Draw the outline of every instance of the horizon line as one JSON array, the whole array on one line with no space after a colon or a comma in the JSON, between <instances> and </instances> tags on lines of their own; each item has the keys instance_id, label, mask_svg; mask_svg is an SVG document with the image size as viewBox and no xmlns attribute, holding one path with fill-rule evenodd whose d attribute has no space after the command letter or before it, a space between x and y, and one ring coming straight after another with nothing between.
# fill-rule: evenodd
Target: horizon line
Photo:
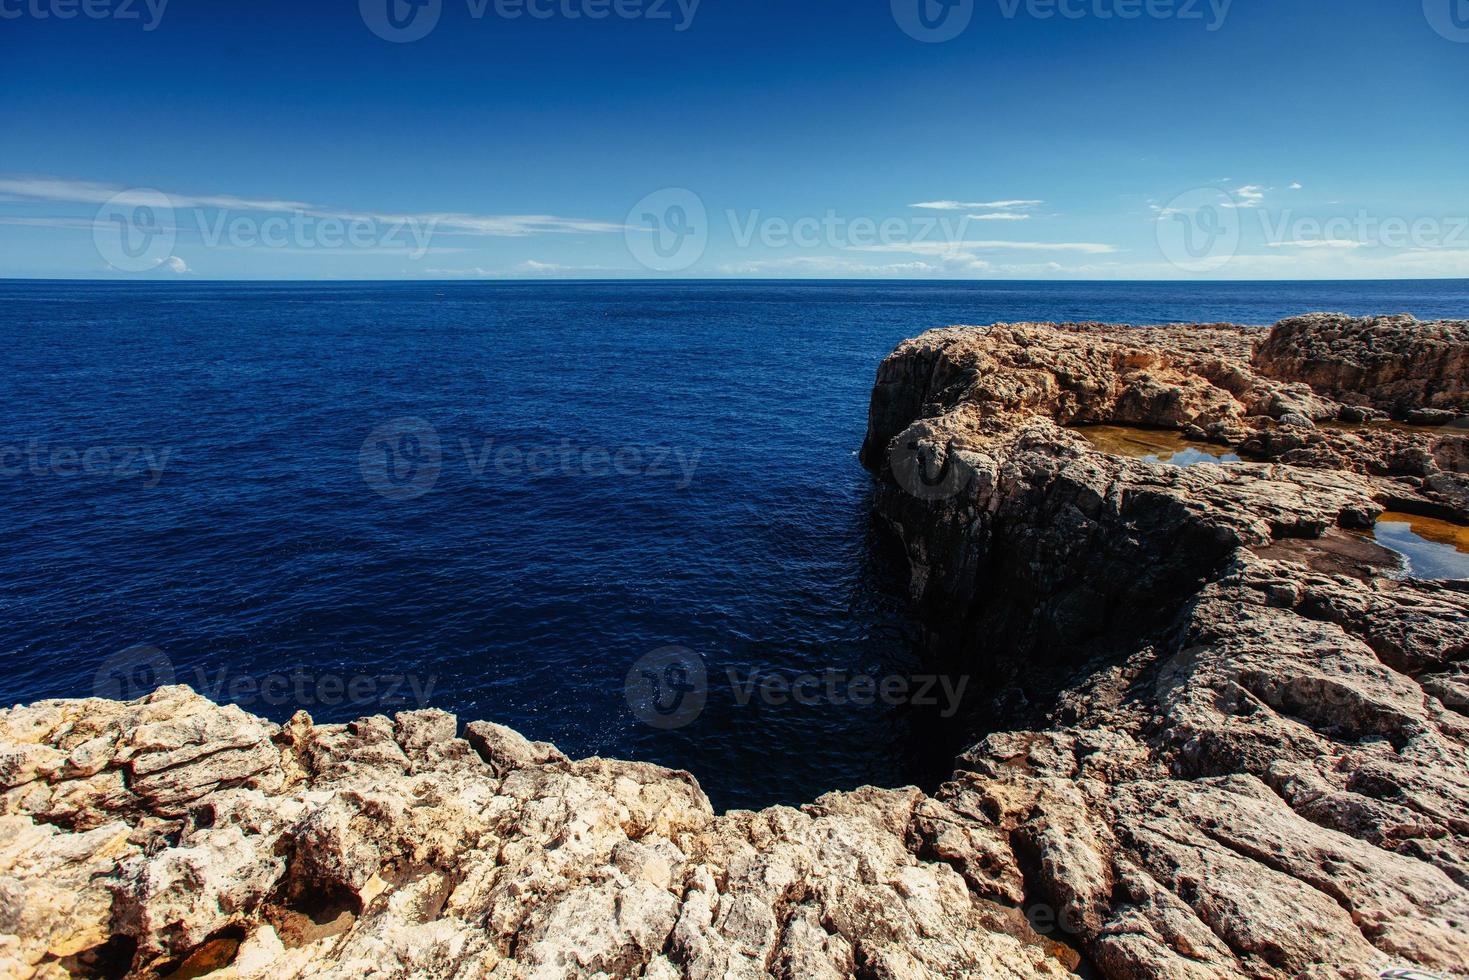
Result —
<instances>
[{"instance_id":1,"label":"horizon line","mask_svg":"<svg viewBox=\"0 0 1469 980\"><path fill-rule=\"evenodd\" d=\"M1148 285L1271 285L1308 283L1332 284L1377 282L1427 283L1469 283L1469 277L1374 277L1307 279L1093 279L1078 278L1056 279L826 277L600 277L488 277L436 279L432 278L283 278L209 278L182 276L164 278L60 276L34 277L0 275L0 282L137 284L141 285L268 284L433 284L438 285L515 284L520 285L649 283L667 284L688 283L807 283L966 284L970 285L1023 283L1045 285L1083 284Z\"/></svg>"}]
</instances>

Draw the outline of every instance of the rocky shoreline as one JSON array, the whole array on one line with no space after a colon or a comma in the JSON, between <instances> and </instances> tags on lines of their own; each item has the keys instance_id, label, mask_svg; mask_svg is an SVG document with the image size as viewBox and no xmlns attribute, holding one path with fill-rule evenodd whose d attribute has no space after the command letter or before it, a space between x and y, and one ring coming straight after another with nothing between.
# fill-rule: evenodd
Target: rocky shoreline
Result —
<instances>
[{"instance_id":1,"label":"rocky shoreline","mask_svg":"<svg viewBox=\"0 0 1469 980\"><path fill-rule=\"evenodd\" d=\"M1037 324L938 329L902 344L879 368L862 460L876 476L875 512L903 543L914 599L953 636L975 672L1010 664L999 694L1025 723L978 738L937 793L879 788L829 794L804 807L716 814L692 776L641 763L567 757L504 728L428 710L321 726L302 714L280 727L174 686L129 704L94 699L46 702L0 712L0 973L6 976L265 977L1048 977L1088 971L1110 978L1375 977L1394 967L1469 977L1469 585L1393 576L1395 558L1362 535L1387 508L1469 522L1469 438L1451 421L1469 413L1469 324L1312 315L1267 330L1221 325L1146 328ZM1073 430L1088 423L1164 427L1235 450L1246 462L1179 468L1102 453ZM975 719L1010 709L976 701Z\"/></svg>"}]
</instances>

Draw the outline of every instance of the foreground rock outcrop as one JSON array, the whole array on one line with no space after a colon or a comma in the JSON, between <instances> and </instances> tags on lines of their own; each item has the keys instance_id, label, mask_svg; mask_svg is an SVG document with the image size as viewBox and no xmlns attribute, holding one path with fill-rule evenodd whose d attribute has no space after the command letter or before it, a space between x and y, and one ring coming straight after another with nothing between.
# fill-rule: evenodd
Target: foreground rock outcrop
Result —
<instances>
[{"instance_id":1,"label":"foreground rock outcrop","mask_svg":"<svg viewBox=\"0 0 1469 980\"><path fill-rule=\"evenodd\" d=\"M970 708L977 738L937 793L882 788L830 794L804 807L715 814L692 776L646 764L567 757L502 727L427 710L321 726L302 713L280 727L173 686L129 705L95 699L41 703L0 712L0 976L265 977L1048 977L1088 970L1109 978L1374 977L1394 968L1469 977L1469 585L1402 578L1393 557L1359 534L1388 506L1469 521L1469 448L1461 431L1390 424L1456 417L1465 406L1466 325L1311 316L1264 331L1223 325L1140 329L1029 324L933 331L902 345L880 368L863 459L878 476L877 511L905 545L914 596L944 628L966 670L995 681ZM1069 427L1092 422L1170 427L1236 450L1252 461L1184 469L1103 454Z\"/></svg>"},{"instance_id":2,"label":"foreground rock outcrop","mask_svg":"<svg viewBox=\"0 0 1469 980\"><path fill-rule=\"evenodd\" d=\"M453 716L430 710L317 727L303 714L280 728L175 686L128 705L98 700L49 702L6 712L0 720L0 775L6 788L0 836L0 976L165 975L219 964L215 977L283 977L848 976L1062 976L1063 965L1038 936L1022 941L991 927L957 870L914 855L907 840L923 795L913 789L831 794L804 808L717 816L691 776L646 764L595 759L575 761L499 726L474 722L459 737Z\"/></svg>"}]
</instances>

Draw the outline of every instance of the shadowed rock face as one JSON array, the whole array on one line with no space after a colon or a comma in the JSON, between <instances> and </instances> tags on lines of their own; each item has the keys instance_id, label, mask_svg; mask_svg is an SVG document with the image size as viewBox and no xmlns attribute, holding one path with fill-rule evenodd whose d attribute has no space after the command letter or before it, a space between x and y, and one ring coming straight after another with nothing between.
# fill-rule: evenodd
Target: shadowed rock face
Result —
<instances>
[{"instance_id":1,"label":"shadowed rock face","mask_svg":"<svg viewBox=\"0 0 1469 980\"><path fill-rule=\"evenodd\" d=\"M1399 379L1430 368L1381 366L1350 400L1278 368L1297 352L1314 365L1353 357L1350 323L1372 322L1377 352L1431 348L1381 331L1444 337L1443 364L1464 363L1458 326L1312 316L1266 332L1224 325L1144 329L1030 324L934 331L903 344L880 368L863 460L878 475L877 512L904 543L916 599L960 639L960 653L979 677L999 661L1048 677L1031 725L979 737L938 793L875 789L830 794L804 807L716 815L691 776L645 764L567 757L502 727L427 710L320 727L303 714L280 727L173 687L136 702L54 701L0 712L0 976L157 975L215 967L212 977L1036 977L1069 975L1081 951L1106 978L1370 977L1395 966L1464 977L1469 936L1469 586L1383 578L1393 560L1360 534L1386 506L1465 519L1465 449L1458 433L1377 427L1367 419L1403 408ZM1259 460L1181 469L1100 453L1065 426L1088 422L1168 427Z\"/></svg>"},{"instance_id":2,"label":"shadowed rock face","mask_svg":"<svg viewBox=\"0 0 1469 980\"><path fill-rule=\"evenodd\" d=\"M1463 326L1311 316L1266 331L1222 326L1139 329L1031 324L937 330L904 344L880 367L863 459L881 478L876 508L906 547L915 597L951 623L976 674L1006 663L1052 676L1069 663L1077 680L1050 698L1042 730L991 733L960 757L961 774L927 803L931 852L955 863L979 895L1044 904L1109 977L1372 976L1394 959L1449 974L1469 964L1469 674L1469 586L1383 578L1396 562L1359 535L1389 503L1466 520L1462 434L1368 424L1321 429L1320 423L1403 411L1403 377L1464 376ZM1170 427L1260 460L1180 469L1097 452L1064 427L1079 422ZM1277 368L1297 351L1327 378L1332 357L1350 358L1356 329L1373 336L1375 385L1361 381L1351 406ZM1267 349L1277 367L1270 377L1259 366ZM1388 350L1410 362L1393 369Z\"/></svg>"}]
</instances>

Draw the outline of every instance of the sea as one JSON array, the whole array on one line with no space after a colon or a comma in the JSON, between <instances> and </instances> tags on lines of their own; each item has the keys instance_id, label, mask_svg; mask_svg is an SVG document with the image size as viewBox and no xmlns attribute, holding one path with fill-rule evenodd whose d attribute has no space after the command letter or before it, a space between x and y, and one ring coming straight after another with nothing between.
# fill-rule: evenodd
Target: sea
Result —
<instances>
[{"instance_id":1,"label":"sea","mask_svg":"<svg viewBox=\"0 0 1469 980\"><path fill-rule=\"evenodd\" d=\"M280 722L302 709L320 723L429 707L503 724L580 756L640 759L693 772L719 810L808 802L827 790L931 783L946 773L955 746L953 699L984 678L934 674L908 597L902 556L870 516L872 479L857 462L876 367L900 340L936 326L1030 320L1269 322L1313 310L1469 318L1469 281L1268 283L766 282L231 283L0 281L0 657L0 704L83 696L136 697L172 681Z\"/></svg>"}]
</instances>

